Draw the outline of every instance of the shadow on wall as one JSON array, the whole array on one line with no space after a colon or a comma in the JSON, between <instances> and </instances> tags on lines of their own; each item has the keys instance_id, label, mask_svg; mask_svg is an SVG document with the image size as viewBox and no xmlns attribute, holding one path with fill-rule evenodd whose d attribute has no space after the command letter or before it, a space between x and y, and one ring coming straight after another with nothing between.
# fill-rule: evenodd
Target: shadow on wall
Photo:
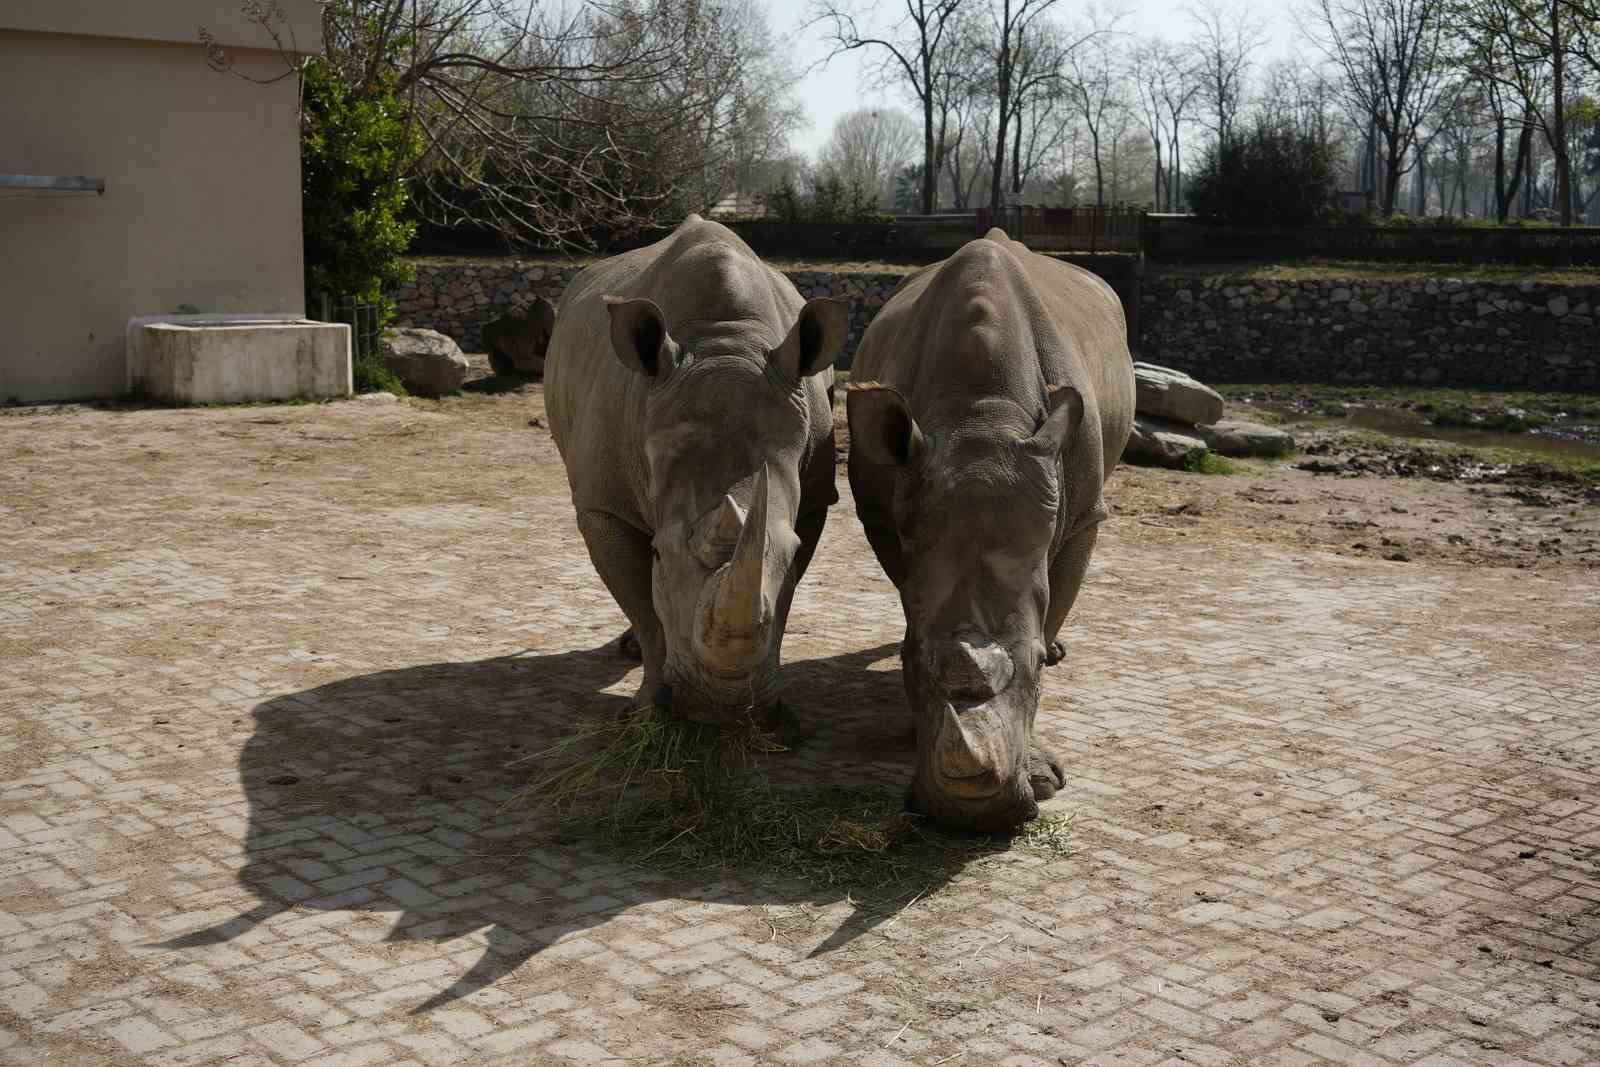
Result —
<instances>
[{"instance_id":1,"label":"shadow on wall","mask_svg":"<svg viewBox=\"0 0 1600 1067\"><path fill-rule=\"evenodd\" d=\"M845 889L741 885L719 871L690 881L618 863L592 843L561 836L556 818L510 801L531 777L528 766L507 766L519 754L541 750L585 716L617 714L627 698L603 692L634 667L612 644L593 650L429 665L356 677L266 701L254 710L254 732L241 751L241 778L250 809L241 882L259 903L230 920L155 946L186 951L229 941L294 908L396 913L389 940L449 940L486 929L488 949L470 970L430 996L419 992L419 1013L489 986L567 934L601 925L636 904L665 898L743 904L829 904L845 899ZM899 791L910 778L911 735L898 671L865 669L897 654L894 645L788 665L785 684L803 739L765 768L778 785L882 782ZM818 951L840 947L888 916L858 910Z\"/></svg>"}]
</instances>

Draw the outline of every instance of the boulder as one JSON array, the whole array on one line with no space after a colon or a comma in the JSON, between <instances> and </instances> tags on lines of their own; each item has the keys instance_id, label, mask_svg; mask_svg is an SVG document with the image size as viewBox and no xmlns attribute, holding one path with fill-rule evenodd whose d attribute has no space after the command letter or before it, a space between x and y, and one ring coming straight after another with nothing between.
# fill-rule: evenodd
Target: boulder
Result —
<instances>
[{"instance_id":1,"label":"boulder","mask_svg":"<svg viewBox=\"0 0 1600 1067\"><path fill-rule=\"evenodd\" d=\"M470 365L454 340L438 331L422 328L395 328L386 332L380 347L380 355L385 365L400 378L407 390L422 395L438 395L459 390Z\"/></svg>"},{"instance_id":2,"label":"boulder","mask_svg":"<svg viewBox=\"0 0 1600 1067\"><path fill-rule=\"evenodd\" d=\"M1208 447L1205 441L1193 435L1195 431L1193 427L1156 417L1141 415L1135 417L1132 433L1123 454L1124 460L1145 465L1172 467L1182 467L1192 453L1206 453Z\"/></svg>"},{"instance_id":3,"label":"boulder","mask_svg":"<svg viewBox=\"0 0 1600 1067\"><path fill-rule=\"evenodd\" d=\"M1141 415L1151 415L1196 425L1210 425L1222 418L1225 403L1219 394L1180 371L1141 362L1134 362L1136 385L1136 411Z\"/></svg>"},{"instance_id":4,"label":"boulder","mask_svg":"<svg viewBox=\"0 0 1600 1067\"><path fill-rule=\"evenodd\" d=\"M1273 456L1287 453L1295 447L1294 437L1284 430L1261 424L1237 420L1223 420L1213 424L1194 427L1195 431L1211 450L1227 456Z\"/></svg>"},{"instance_id":5,"label":"boulder","mask_svg":"<svg viewBox=\"0 0 1600 1067\"><path fill-rule=\"evenodd\" d=\"M482 330L482 339L495 374L518 374L532 377L542 375L545 355L554 324L555 308L542 297L514 307L505 314L486 324Z\"/></svg>"}]
</instances>

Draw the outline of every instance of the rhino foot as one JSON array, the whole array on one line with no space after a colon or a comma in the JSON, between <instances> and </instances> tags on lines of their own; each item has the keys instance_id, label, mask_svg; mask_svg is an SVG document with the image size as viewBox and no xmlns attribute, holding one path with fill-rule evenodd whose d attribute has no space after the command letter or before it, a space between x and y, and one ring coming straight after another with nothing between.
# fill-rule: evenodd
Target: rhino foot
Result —
<instances>
[{"instance_id":1,"label":"rhino foot","mask_svg":"<svg viewBox=\"0 0 1600 1067\"><path fill-rule=\"evenodd\" d=\"M643 657L641 645L633 628L629 627L615 641L618 653L624 658L636 662L642 662Z\"/></svg>"},{"instance_id":2,"label":"rhino foot","mask_svg":"<svg viewBox=\"0 0 1600 1067\"><path fill-rule=\"evenodd\" d=\"M1064 643L1058 639L1048 642L1045 659L1045 666L1055 666L1064 660L1066 653Z\"/></svg>"},{"instance_id":3,"label":"rhino foot","mask_svg":"<svg viewBox=\"0 0 1600 1067\"><path fill-rule=\"evenodd\" d=\"M1034 743L1030 747L1027 770L1035 801L1041 801L1053 797L1065 784L1065 776L1064 769L1058 757Z\"/></svg>"}]
</instances>

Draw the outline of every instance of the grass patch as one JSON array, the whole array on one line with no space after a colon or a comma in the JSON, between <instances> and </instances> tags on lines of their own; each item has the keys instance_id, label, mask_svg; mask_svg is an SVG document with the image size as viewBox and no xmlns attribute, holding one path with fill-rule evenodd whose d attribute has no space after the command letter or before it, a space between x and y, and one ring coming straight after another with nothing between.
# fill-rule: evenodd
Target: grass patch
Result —
<instances>
[{"instance_id":1,"label":"grass patch","mask_svg":"<svg viewBox=\"0 0 1600 1067\"><path fill-rule=\"evenodd\" d=\"M1463 404L1424 401L1415 404L1415 410L1427 416L1434 425L1442 427L1459 427L1509 433L1523 433L1547 424L1550 420L1544 416L1522 409L1510 409L1502 408L1480 411Z\"/></svg>"},{"instance_id":2,"label":"grass patch","mask_svg":"<svg viewBox=\"0 0 1600 1067\"><path fill-rule=\"evenodd\" d=\"M1188 453L1184 460L1182 469L1189 472L1210 475L1231 475L1237 472L1235 465L1226 458L1209 450L1195 449Z\"/></svg>"},{"instance_id":3,"label":"grass patch","mask_svg":"<svg viewBox=\"0 0 1600 1067\"><path fill-rule=\"evenodd\" d=\"M772 735L751 721L723 728L687 723L653 707L643 707L617 720L589 722L556 744L522 759L541 766L541 774L515 799L547 807L565 816L564 831L579 836L596 836L628 860L673 874L738 873L801 883L812 891L886 897L941 887L974 862L1008 847L1047 857L1061 857L1071 852L1069 816L1049 812L1006 837L946 832L905 811L901 797L884 789L833 787L788 790L773 786L758 770L759 756L783 750Z\"/></svg>"},{"instance_id":4,"label":"grass patch","mask_svg":"<svg viewBox=\"0 0 1600 1067\"><path fill-rule=\"evenodd\" d=\"M387 391L399 396L406 396L407 392L400 378L379 359L368 357L353 360L352 367L354 392L361 393Z\"/></svg>"},{"instance_id":5,"label":"grass patch","mask_svg":"<svg viewBox=\"0 0 1600 1067\"><path fill-rule=\"evenodd\" d=\"M1247 264L1199 264L1179 270L1158 269L1158 273L1211 274L1261 281L1418 281L1452 279L1500 283L1529 281L1541 284L1572 285L1593 285L1600 281L1600 270L1591 267L1531 269L1527 266L1513 263L1468 264L1464 263L1401 262L1310 258L1303 260Z\"/></svg>"},{"instance_id":6,"label":"grass patch","mask_svg":"<svg viewBox=\"0 0 1600 1067\"><path fill-rule=\"evenodd\" d=\"M1500 429L1490 421L1499 414L1523 418L1528 429L1560 420L1600 420L1600 396L1592 394L1480 389L1467 387L1363 386L1310 383L1215 383L1211 386L1229 400L1250 400L1293 407L1308 414L1344 415L1346 406L1413 410L1431 417L1439 411L1484 420L1458 424L1485 429Z\"/></svg>"}]
</instances>

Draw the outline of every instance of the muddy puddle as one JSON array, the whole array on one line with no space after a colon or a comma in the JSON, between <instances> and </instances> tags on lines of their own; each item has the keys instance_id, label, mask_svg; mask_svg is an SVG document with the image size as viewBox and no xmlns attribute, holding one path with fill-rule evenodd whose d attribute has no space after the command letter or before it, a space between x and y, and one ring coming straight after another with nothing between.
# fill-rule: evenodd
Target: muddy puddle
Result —
<instances>
[{"instance_id":1,"label":"muddy puddle","mask_svg":"<svg viewBox=\"0 0 1600 1067\"><path fill-rule=\"evenodd\" d=\"M1365 430L1393 437L1434 440L1476 448L1502 448L1548 456L1553 459L1584 460L1600 463L1600 425L1587 423L1555 423L1525 432L1515 433L1458 426L1439 426L1429 421L1420 413L1403 409L1347 405L1344 417L1305 413L1287 405L1242 402L1241 406L1270 413L1296 425L1319 429Z\"/></svg>"}]
</instances>

